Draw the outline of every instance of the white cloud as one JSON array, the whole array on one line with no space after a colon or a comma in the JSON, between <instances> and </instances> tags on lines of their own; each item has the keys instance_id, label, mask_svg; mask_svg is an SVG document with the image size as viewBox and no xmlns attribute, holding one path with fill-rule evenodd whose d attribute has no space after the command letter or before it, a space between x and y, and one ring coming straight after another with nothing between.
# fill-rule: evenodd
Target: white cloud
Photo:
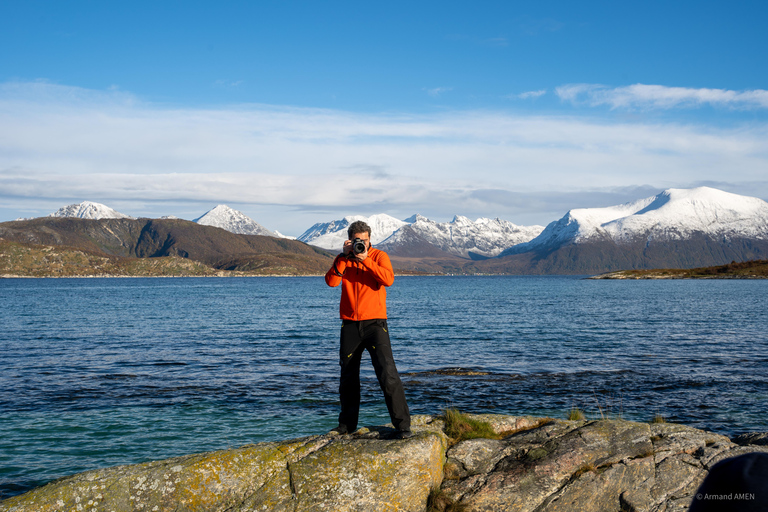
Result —
<instances>
[{"instance_id":1,"label":"white cloud","mask_svg":"<svg viewBox=\"0 0 768 512\"><path fill-rule=\"evenodd\" d=\"M542 89L534 91L529 91L516 95L515 97L523 100L528 99L535 99L540 97L546 94L546 89Z\"/></svg>"},{"instance_id":2,"label":"white cloud","mask_svg":"<svg viewBox=\"0 0 768 512\"><path fill-rule=\"evenodd\" d=\"M721 181L725 175L732 183L764 181L768 160L768 125L754 124L731 128L663 123L648 124L597 120L593 117L517 115L485 111L457 111L432 114L368 114L329 110L246 104L214 109L172 108L148 104L120 91L101 92L48 84L0 84L0 210L11 204L62 204L83 200L172 203L266 205L297 210L334 211L344 207L344 214L385 212L403 217L416 212L435 217L458 214L506 218L521 211L515 204L481 203L477 190L507 191L538 196L600 187L681 186L700 181ZM264 223L272 229L298 234L282 225ZM133 210L126 212L139 217L145 212ZM554 218L536 220L543 224Z\"/></svg>"},{"instance_id":3,"label":"white cloud","mask_svg":"<svg viewBox=\"0 0 768 512\"><path fill-rule=\"evenodd\" d=\"M762 89L742 91L720 89L672 87L657 85L638 84L615 88L594 84L570 84L556 88L556 93L562 100L576 104L584 104L592 106L607 105L614 109L666 109L682 107L698 107L706 105L743 109L759 109L768 108L768 91Z\"/></svg>"}]
</instances>

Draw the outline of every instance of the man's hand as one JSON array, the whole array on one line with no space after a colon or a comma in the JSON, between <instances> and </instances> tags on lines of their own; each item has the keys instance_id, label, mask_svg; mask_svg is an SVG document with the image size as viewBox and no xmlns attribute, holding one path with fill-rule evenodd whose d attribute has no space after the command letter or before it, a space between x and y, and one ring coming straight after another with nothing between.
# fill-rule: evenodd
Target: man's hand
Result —
<instances>
[{"instance_id":1,"label":"man's hand","mask_svg":"<svg viewBox=\"0 0 768 512\"><path fill-rule=\"evenodd\" d=\"M346 240L344 241L343 250L343 254L345 257L350 258L352 254L352 241L350 240Z\"/></svg>"}]
</instances>

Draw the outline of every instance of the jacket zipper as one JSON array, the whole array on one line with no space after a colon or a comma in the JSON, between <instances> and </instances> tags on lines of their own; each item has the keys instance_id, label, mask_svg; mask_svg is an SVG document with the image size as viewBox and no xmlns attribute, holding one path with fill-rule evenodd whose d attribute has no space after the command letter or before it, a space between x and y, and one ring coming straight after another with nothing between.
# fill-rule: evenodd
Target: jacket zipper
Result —
<instances>
[{"instance_id":1,"label":"jacket zipper","mask_svg":"<svg viewBox=\"0 0 768 512\"><path fill-rule=\"evenodd\" d=\"M359 291L361 287L359 280L360 274L360 270L356 262L355 266L357 279L355 285L355 315L356 320L360 321L359 302Z\"/></svg>"}]
</instances>

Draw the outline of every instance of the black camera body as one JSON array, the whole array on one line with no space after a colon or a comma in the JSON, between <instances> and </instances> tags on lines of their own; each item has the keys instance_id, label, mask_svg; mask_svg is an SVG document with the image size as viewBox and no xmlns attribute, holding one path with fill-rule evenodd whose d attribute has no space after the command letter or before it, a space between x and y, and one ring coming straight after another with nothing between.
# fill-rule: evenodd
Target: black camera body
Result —
<instances>
[{"instance_id":1,"label":"black camera body","mask_svg":"<svg viewBox=\"0 0 768 512\"><path fill-rule=\"evenodd\" d=\"M352 251L354 255L360 254L366 252L367 248L365 243L362 239L356 238L352 241Z\"/></svg>"}]
</instances>

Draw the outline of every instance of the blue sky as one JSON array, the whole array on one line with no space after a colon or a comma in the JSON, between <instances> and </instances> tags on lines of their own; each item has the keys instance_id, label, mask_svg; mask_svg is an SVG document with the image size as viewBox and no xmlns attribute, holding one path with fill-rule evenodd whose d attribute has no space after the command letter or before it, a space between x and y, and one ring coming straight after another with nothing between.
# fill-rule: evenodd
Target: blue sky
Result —
<instances>
[{"instance_id":1,"label":"blue sky","mask_svg":"<svg viewBox=\"0 0 768 512\"><path fill-rule=\"evenodd\" d=\"M573 208L606 206L650 196L664 189L707 185L768 200L768 40L764 28L768 7L765 2L225 2L0 1L0 221L48 214L61 206L85 200L101 202L133 216L175 215L191 219L224 202L272 229L296 236L312 224L354 214L386 213L403 219L417 212L440 222L456 215L502 218L520 224L547 224Z\"/></svg>"}]
</instances>

